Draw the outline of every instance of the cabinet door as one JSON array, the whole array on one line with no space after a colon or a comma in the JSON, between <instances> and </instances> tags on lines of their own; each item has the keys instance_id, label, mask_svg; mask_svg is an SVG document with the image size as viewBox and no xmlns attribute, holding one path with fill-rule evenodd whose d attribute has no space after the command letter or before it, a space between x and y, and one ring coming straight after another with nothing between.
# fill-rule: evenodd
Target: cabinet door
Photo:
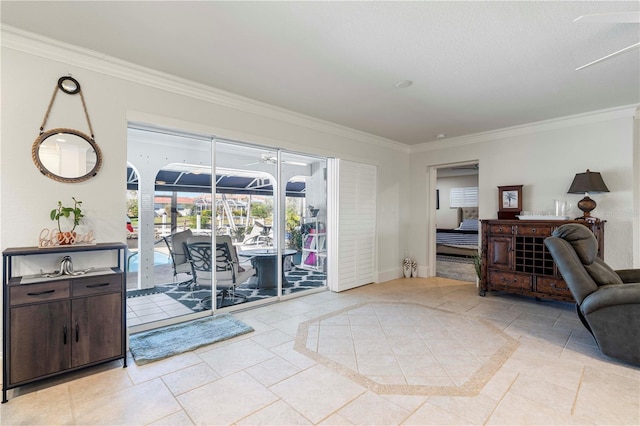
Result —
<instances>
[{"instance_id":1,"label":"cabinet door","mask_svg":"<svg viewBox=\"0 0 640 426\"><path fill-rule=\"evenodd\" d=\"M489 251L488 262L488 268L508 270L512 269L512 237L496 237L494 236L490 238L488 250Z\"/></svg>"},{"instance_id":2,"label":"cabinet door","mask_svg":"<svg viewBox=\"0 0 640 426\"><path fill-rule=\"evenodd\" d=\"M111 293L102 295L76 299L72 300L72 338L73 342L72 359L72 366L75 367L98 361L120 356L123 354L122 341L123 326L122 321L122 293Z\"/></svg>"},{"instance_id":3,"label":"cabinet door","mask_svg":"<svg viewBox=\"0 0 640 426\"><path fill-rule=\"evenodd\" d=\"M69 329L70 319L70 301L61 301L21 306L10 309L10 376L9 383L14 384L70 368L71 343L71 333Z\"/></svg>"}]
</instances>

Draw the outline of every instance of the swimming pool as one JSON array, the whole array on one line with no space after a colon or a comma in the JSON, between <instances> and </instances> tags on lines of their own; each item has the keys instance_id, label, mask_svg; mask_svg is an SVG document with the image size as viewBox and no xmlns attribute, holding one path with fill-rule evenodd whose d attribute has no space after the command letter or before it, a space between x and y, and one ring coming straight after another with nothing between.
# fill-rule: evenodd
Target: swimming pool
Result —
<instances>
[{"instance_id":1,"label":"swimming pool","mask_svg":"<svg viewBox=\"0 0 640 426\"><path fill-rule=\"evenodd\" d=\"M167 264L171 264L171 257L167 254L158 251L154 251L154 266L164 265ZM138 271L139 264L139 260L138 251L130 255L128 259L128 271L133 272Z\"/></svg>"}]
</instances>

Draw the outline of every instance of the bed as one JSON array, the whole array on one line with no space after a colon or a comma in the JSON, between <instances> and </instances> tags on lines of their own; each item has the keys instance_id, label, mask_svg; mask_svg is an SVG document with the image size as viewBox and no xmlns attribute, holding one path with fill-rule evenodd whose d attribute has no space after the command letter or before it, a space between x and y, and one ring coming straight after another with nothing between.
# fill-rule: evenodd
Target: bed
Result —
<instances>
[{"instance_id":1,"label":"bed","mask_svg":"<svg viewBox=\"0 0 640 426\"><path fill-rule=\"evenodd\" d=\"M478 210L476 206L472 208L458 208L458 219L459 227L452 229L437 229L436 238L436 253L439 255L446 255L463 256L467 257L477 255L478 253Z\"/></svg>"}]
</instances>

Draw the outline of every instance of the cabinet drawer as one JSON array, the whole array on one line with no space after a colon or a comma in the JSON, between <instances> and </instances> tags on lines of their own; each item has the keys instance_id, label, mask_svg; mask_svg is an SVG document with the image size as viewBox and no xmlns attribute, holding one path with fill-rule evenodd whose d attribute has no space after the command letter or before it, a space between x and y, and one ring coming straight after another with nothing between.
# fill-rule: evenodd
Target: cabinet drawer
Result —
<instances>
[{"instance_id":1,"label":"cabinet drawer","mask_svg":"<svg viewBox=\"0 0 640 426\"><path fill-rule=\"evenodd\" d=\"M516 231L517 235L524 236L535 236L546 237L550 235L552 231L552 226L548 225L523 224L521 225L519 224Z\"/></svg>"},{"instance_id":2,"label":"cabinet drawer","mask_svg":"<svg viewBox=\"0 0 640 426\"><path fill-rule=\"evenodd\" d=\"M489 229L489 233L495 235L511 235L513 232L512 226L510 225L494 224L495 225L490 225Z\"/></svg>"},{"instance_id":3,"label":"cabinet drawer","mask_svg":"<svg viewBox=\"0 0 640 426\"><path fill-rule=\"evenodd\" d=\"M557 278L546 277L538 276L536 280L536 291L540 293L565 296L572 298L570 291L567 286L566 282L564 280Z\"/></svg>"},{"instance_id":4,"label":"cabinet drawer","mask_svg":"<svg viewBox=\"0 0 640 426\"><path fill-rule=\"evenodd\" d=\"M499 289L522 291L531 291L531 279L529 275L523 275L494 271L489 271L489 276L488 278L490 286Z\"/></svg>"},{"instance_id":5,"label":"cabinet drawer","mask_svg":"<svg viewBox=\"0 0 640 426\"><path fill-rule=\"evenodd\" d=\"M9 287L9 302L10 306L14 306L45 301L50 301L64 299L70 297L70 286L69 281L59 281L35 284L26 284Z\"/></svg>"},{"instance_id":6,"label":"cabinet drawer","mask_svg":"<svg viewBox=\"0 0 640 426\"><path fill-rule=\"evenodd\" d=\"M87 296L106 293L118 292L122 292L122 273L114 273L112 274L107 274L98 276L75 279L72 284L73 292L73 297L83 296Z\"/></svg>"}]
</instances>

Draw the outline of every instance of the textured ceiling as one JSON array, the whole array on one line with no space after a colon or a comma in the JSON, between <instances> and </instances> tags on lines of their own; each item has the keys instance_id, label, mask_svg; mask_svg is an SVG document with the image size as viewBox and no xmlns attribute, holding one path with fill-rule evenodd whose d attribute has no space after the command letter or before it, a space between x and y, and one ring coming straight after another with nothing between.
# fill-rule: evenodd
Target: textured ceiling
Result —
<instances>
[{"instance_id":1,"label":"textured ceiling","mask_svg":"<svg viewBox=\"0 0 640 426\"><path fill-rule=\"evenodd\" d=\"M450 2L260 2L50 1L1 1L2 23L287 109L411 145L432 141L442 132L449 138L623 105L640 103L640 48L577 72L577 67L639 41L640 24L582 23L572 21L583 14L640 10L639 2L580 1ZM413 86L402 89L394 87L396 80L413 80Z\"/></svg>"}]
</instances>

